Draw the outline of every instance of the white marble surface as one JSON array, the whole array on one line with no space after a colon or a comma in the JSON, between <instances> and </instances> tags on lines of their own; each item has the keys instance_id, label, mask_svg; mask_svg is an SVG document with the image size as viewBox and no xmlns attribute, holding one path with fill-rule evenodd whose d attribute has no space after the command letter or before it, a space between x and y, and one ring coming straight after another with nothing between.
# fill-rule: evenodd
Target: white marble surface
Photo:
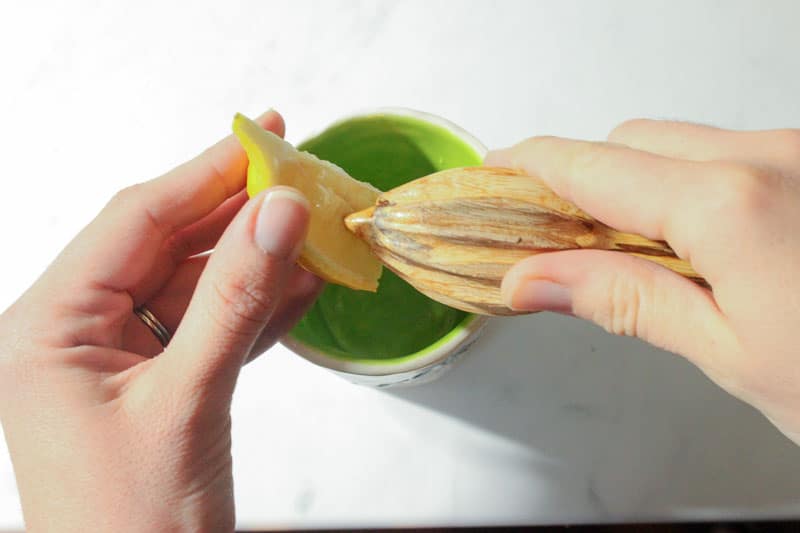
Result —
<instances>
[{"instance_id":1,"label":"white marble surface","mask_svg":"<svg viewBox=\"0 0 800 533\"><path fill-rule=\"evenodd\" d=\"M494 147L537 133L601 139L617 122L636 116L679 118L738 128L800 125L800 35L797 31L800 4L790 1L375 2L198 2L5 2L0 9L0 137L4 192L0 220L4 248L0 308L9 305L116 189L165 171L225 134L234 111L255 114L271 105L286 114L289 140L297 141L339 116L364 108L391 105L431 111L457 122ZM244 370L234 403L234 449L238 515L241 526L426 525L793 516L800 514L800 452L750 408L724 394L683 360L629 339L614 338L589 325L555 316L542 315L494 322L467 359L441 381L421 388L388 393L355 387L277 348ZM21 516L6 448L0 449L0 528L21 528Z\"/></svg>"}]
</instances>

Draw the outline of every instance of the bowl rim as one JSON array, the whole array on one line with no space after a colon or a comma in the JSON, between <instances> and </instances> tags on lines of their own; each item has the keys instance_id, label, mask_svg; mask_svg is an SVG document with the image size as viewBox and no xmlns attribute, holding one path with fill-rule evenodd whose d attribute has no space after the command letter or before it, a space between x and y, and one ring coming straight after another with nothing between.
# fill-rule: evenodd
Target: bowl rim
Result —
<instances>
[{"instance_id":1,"label":"bowl rim","mask_svg":"<svg viewBox=\"0 0 800 533\"><path fill-rule=\"evenodd\" d=\"M404 356L385 360L361 359L345 359L336 357L292 337L287 334L279 342L288 349L313 363L332 370L348 374L375 376L389 376L423 369L436 364L445 359L475 338L487 322L490 317L474 314L469 314L444 337L414 353Z\"/></svg>"},{"instance_id":2,"label":"bowl rim","mask_svg":"<svg viewBox=\"0 0 800 533\"><path fill-rule=\"evenodd\" d=\"M375 376L385 376L418 370L437 363L446 358L472 340L485 325L489 317L469 312L453 329L430 345L408 355L384 360L361 358L344 358L332 355L295 338L288 333L280 339L280 343L291 351L320 366L348 374ZM351 113L333 121L323 129L312 132L297 144L299 145L334 127L355 119L387 115L414 118L444 128L469 145L480 157L484 157L489 149L473 135L454 123L437 115L405 107L379 107L365 109Z\"/></svg>"}]
</instances>

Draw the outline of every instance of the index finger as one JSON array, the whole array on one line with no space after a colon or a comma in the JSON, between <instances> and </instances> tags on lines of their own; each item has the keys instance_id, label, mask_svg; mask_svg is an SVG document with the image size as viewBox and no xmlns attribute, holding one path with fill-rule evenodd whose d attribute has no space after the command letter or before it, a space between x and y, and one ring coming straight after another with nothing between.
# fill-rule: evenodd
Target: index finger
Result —
<instances>
[{"instance_id":1,"label":"index finger","mask_svg":"<svg viewBox=\"0 0 800 533\"><path fill-rule=\"evenodd\" d=\"M117 195L73 243L71 252L63 260L77 262L63 271L83 272L80 281L120 291L126 291L135 286L147 275L157 257L162 244L176 231L205 217L226 200L243 189L246 179L247 157L234 135L229 135L194 159L157 178L125 190ZM256 119L262 126L280 135L284 134L284 121L278 112L268 111Z\"/></svg>"},{"instance_id":2,"label":"index finger","mask_svg":"<svg viewBox=\"0 0 800 533\"><path fill-rule=\"evenodd\" d=\"M227 199L244 188L246 177L247 159L244 151L235 136L229 135L195 158L177 167L163 176L141 184L139 193L155 223L166 233L196 221L210 213ZM284 121L280 114L273 110L269 110L254 120L265 129L273 132L282 137L285 131Z\"/></svg>"},{"instance_id":3,"label":"index finger","mask_svg":"<svg viewBox=\"0 0 800 533\"><path fill-rule=\"evenodd\" d=\"M598 220L621 231L637 233L654 240L668 240L675 248L675 240L681 241L683 236L676 234L675 217L685 217L707 181L702 178L710 171L705 163L674 159L610 143L581 141L552 137L534 137L505 150L489 152L485 161L486 165L518 168L541 178L560 196L571 201Z\"/></svg>"}]
</instances>

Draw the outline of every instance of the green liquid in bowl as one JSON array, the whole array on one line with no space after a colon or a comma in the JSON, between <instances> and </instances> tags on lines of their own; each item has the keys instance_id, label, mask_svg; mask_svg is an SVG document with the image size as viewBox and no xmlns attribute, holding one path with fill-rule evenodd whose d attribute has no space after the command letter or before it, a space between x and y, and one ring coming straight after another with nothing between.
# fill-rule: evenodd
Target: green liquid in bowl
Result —
<instances>
[{"instance_id":1,"label":"green liquid in bowl","mask_svg":"<svg viewBox=\"0 0 800 533\"><path fill-rule=\"evenodd\" d=\"M291 332L293 337L334 357L365 362L389 362L406 357L430 346L467 321L472 320L472 316L434 301L420 293L385 267L377 293L357 291L336 285L328 285L313 307ZM338 165L355 178L371 183L381 190L388 190L414 179L448 168L481 165L481 157L471 146L443 127L405 116L380 114L352 119L338 124L297 147Z\"/></svg>"}]
</instances>

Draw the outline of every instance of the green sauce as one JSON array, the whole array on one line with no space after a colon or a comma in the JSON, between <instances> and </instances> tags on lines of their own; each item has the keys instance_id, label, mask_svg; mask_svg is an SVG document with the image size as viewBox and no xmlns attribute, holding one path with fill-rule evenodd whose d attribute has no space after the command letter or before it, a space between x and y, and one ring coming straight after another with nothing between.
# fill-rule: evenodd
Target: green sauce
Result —
<instances>
[{"instance_id":1,"label":"green sauce","mask_svg":"<svg viewBox=\"0 0 800 533\"><path fill-rule=\"evenodd\" d=\"M413 354L431 345L471 316L461 311L442 305L421 294L385 267L377 293L356 291L332 284L327 286L313 307L291 332L293 337L334 357L376 362L390 360ZM444 128L416 119L399 115L381 114L349 120L336 125L298 147L337 164L357 179L371 183L381 190L388 190L411 180L448 168L480 165L481 158L472 147Z\"/></svg>"}]
</instances>

